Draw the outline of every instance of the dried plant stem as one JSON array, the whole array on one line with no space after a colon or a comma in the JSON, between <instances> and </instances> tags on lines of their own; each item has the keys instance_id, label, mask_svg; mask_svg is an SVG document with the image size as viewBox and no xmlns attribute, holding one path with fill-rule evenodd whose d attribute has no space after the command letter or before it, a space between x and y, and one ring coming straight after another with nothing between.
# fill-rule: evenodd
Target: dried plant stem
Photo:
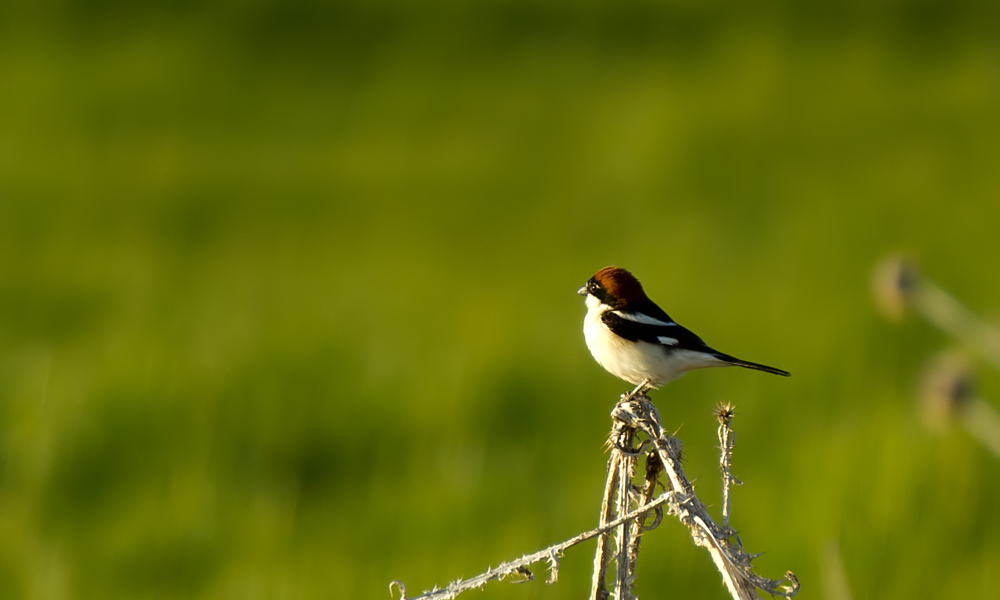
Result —
<instances>
[{"instance_id":1,"label":"dried plant stem","mask_svg":"<svg viewBox=\"0 0 1000 600\"><path fill-rule=\"evenodd\" d=\"M645 506L652 500L658 480L658 475L663 470L655 453L651 453L646 455L646 478L640 496L639 507ZM643 521L645 517L633 521L631 525L632 529L631 540L628 557L630 571L634 574L643 532L657 527L662 519L662 511L658 511L658 519L648 526L644 526Z\"/></svg>"},{"instance_id":2,"label":"dried plant stem","mask_svg":"<svg viewBox=\"0 0 1000 600\"><path fill-rule=\"evenodd\" d=\"M629 552L633 545L634 523L624 523L613 531L600 536L596 553L590 599L603 600L612 597L616 599L625 600L631 597L632 570L630 570ZM601 524L629 512L633 496L633 482L637 450L632 448L636 430L620 421L615 421L607 444L610 449L609 472L601 512ZM610 593L607 588L607 569L612 559L616 564L613 589ZM615 551L611 556L612 532ZM634 391L625 397L631 397L638 392Z\"/></svg>"},{"instance_id":3,"label":"dried plant stem","mask_svg":"<svg viewBox=\"0 0 1000 600\"><path fill-rule=\"evenodd\" d=\"M981 318L948 292L925 277L921 277L912 296L912 306L931 323L976 351L996 368L1000 368L1000 331Z\"/></svg>"},{"instance_id":4,"label":"dried plant stem","mask_svg":"<svg viewBox=\"0 0 1000 600\"><path fill-rule=\"evenodd\" d=\"M594 537L599 537L595 558L590 600L634 600L632 590L641 537L662 522L664 504L688 528L695 544L706 548L720 573L727 590L735 600L757 599L756 588L778 597L791 598L798 593L799 583L794 574L788 571L783 580L770 580L754 573L751 562L755 556L746 553L739 538L728 525L730 510L729 486L740 482L731 474L731 452L733 447L732 408L727 406L719 411L724 496L723 525L717 525L697 496L681 465L680 441L664 432L658 413L640 388L624 396L612 412L613 426L609 439L610 453L607 478L601 508L600 525L595 529L540 551L500 565L468 580L458 580L441 589L435 588L411 600L450 600L466 590L480 588L490 582L518 574L530 581L534 576L527 566L545 560L550 566L550 583L557 579L559 560L566 549ZM646 471L642 487L633 484L637 459L651 443L653 450L646 455ZM661 474L666 473L670 490L653 499ZM612 559L616 562L613 592L607 590L607 570ZM399 587L403 600L407 600L405 585L395 580L389 588ZM651 524L644 524L650 511L657 516ZM613 556L610 549L612 531L615 543Z\"/></svg>"},{"instance_id":5,"label":"dried plant stem","mask_svg":"<svg viewBox=\"0 0 1000 600\"><path fill-rule=\"evenodd\" d=\"M722 493L723 497L722 522L723 527L729 527L731 512L731 485L741 485L742 483L731 474L731 455L734 444L734 434L731 427L731 423L734 413L733 405L727 404L717 408L717 417L719 421L718 435L721 446L720 468L723 481Z\"/></svg>"},{"instance_id":6,"label":"dried plant stem","mask_svg":"<svg viewBox=\"0 0 1000 600\"><path fill-rule=\"evenodd\" d=\"M995 368L1000 369L1000 329L979 316L946 290L922 274L914 262L903 257L893 256L881 261L875 272L876 302L887 316L897 318L908 308L921 315L929 322L977 354ZM1000 459L1000 413L986 401L974 394L974 379L966 360L951 352L933 362L928 374L925 392L925 416L932 428L954 419L996 456Z\"/></svg>"},{"instance_id":7,"label":"dried plant stem","mask_svg":"<svg viewBox=\"0 0 1000 600\"><path fill-rule=\"evenodd\" d=\"M991 405L978 396L973 398L964 406L959 415L959 419L966 431L982 443L995 457L1000 458L1000 413Z\"/></svg>"},{"instance_id":8,"label":"dried plant stem","mask_svg":"<svg viewBox=\"0 0 1000 600\"><path fill-rule=\"evenodd\" d=\"M619 439L620 446L612 451L620 454L616 514L620 515L628 513L630 508L635 464L635 456L631 452L631 448L635 434L635 430L631 428L622 428L622 433ZM631 545L632 524L627 522L616 528L616 572L614 594L615 600L630 600L632 596L631 592L632 574L629 568L628 550ZM630 453L624 453L621 448L628 449Z\"/></svg>"},{"instance_id":9,"label":"dried plant stem","mask_svg":"<svg viewBox=\"0 0 1000 600\"><path fill-rule=\"evenodd\" d=\"M390 590L394 587L401 591L402 600L451 600L464 591L481 588L490 581L499 581L511 575L519 574L533 580L533 575L526 566L542 561L548 562L550 569L550 584L558 579L559 560L566 549L593 538L607 533L615 528L662 506L673 502L672 493L668 492L661 495L640 509L631 512L609 522L604 525L534 553L523 556L515 560L503 563L494 569L490 568L484 573L466 580L458 580L443 588L436 588L413 598L406 597L405 587L400 581L390 582Z\"/></svg>"},{"instance_id":10,"label":"dried plant stem","mask_svg":"<svg viewBox=\"0 0 1000 600\"><path fill-rule=\"evenodd\" d=\"M846 575L838 543L834 540L829 540L822 553L822 579L824 587L825 597L830 600L851 600L850 587Z\"/></svg>"},{"instance_id":11,"label":"dried plant stem","mask_svg":"<svg viewBox=\"0 0 1000 600\"><path fill-rule=\"evenodd\" d=\"M681 466L678 445L674 439L668 436L661 425L658 413L647 397L639 397L627 402L620 403L612 413L613 417L633 425L648 435L651 440L672 484L675 496L679 501L676 505L671 503L670 512L676 515L689 529L695 544L708 550L731 596L738 600L749 600L757 597L754 589L758 588L772 595L791 597L798 593L799 583L793 573L787 572L784 580L773 580L762 577L753 572L751 562L754 556L745 552L740 541L728 527L721 527L714 522L703 503L698 499Z\"/></svg>"},{"instance_id":12,"label":"dried plant stem","mask_svg":"<svg viewBox=\"0 0 1000 600\"><path fill-rule=\"evenodd\" d=\"M881 311L894 320L898 320L908 308L920 314L929 322L977 353L996 368L1000 369L1000 330L971 310L953 295L930 279L924 276L915 262L903 256L895 255L880 261L874 273L875 300Z\"/></svg>"},{"instance_id":13,"label":"dried plant stem","mask_svg":"<svg viewBox=\"0 0 1000 600\"><path fill-rule=\"evenodd\" d=\"M606 600L608 593L606 585L606 573L609 562L610 540L606 534L602 534L599 538L595 555L591 591L589 598L593 600ZM601 507L599 527L604 527L612 520L614 508L612 504L613 496L618 484L620 453L612 452L609 462L608 475Z\"/></svg>"}]
</instances>

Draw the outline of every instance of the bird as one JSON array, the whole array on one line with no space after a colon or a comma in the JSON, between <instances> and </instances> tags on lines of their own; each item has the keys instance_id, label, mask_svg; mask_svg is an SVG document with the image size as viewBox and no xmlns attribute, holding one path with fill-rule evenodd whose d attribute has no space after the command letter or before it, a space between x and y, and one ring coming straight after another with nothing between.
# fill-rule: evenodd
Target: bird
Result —
<instances>
[{"instance_id":1,"label":"bird","mask_svg":"<svg viewBox=\"0 0 1000 600\"><path fill-rule=\"evenodd\" d=\"M674 321L670 316L648 297L638 279L625 269L609 266L597 271L577 293L585 297L587 312L584 321L584 333L588 348L595 359L603 368L620 379L637 386L628 396L643 393L648 388L656 389L694 369L737 366L788 377L790 373L781 369L740 359L710 347L697 335Z\"/></svg>"}]
</instances>

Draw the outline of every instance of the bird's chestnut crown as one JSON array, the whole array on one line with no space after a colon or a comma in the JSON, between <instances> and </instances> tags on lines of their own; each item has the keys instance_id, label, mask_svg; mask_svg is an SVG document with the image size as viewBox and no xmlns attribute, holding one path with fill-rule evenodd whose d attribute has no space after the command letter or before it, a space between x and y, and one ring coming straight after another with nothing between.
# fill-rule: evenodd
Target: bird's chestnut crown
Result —
<instances>
[{"instance_id":1,"label":"bird's chestnut crown","mask_svg":"<svg viewBox=\"0 0 1000 600\"><path fill-rule=\"evenodd\" d=\"M639 281L627 270L613 266L609 266L598 271L588 282L586 290L606 304L616 307L626 306L630 303L643 300L647 297Z\"/></svg>"}]
</instances>

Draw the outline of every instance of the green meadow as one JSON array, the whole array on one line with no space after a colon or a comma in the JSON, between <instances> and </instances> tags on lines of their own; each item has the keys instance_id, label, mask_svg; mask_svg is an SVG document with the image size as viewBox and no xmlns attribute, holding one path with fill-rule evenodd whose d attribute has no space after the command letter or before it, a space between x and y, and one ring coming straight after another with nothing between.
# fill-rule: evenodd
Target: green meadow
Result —
<instances>
[{"instance_id":1,"label":"green meadow","mask_svg":"<svg viewBox=\"0 0 1000 600\"><path fill-rule=\"evenodd\" d=\"M696 371L652 394L667 428L684 440L687 472L715 516L722 511L713 407L728 400L737 406L733 521L762 575L798 574L804 599L991 598L1000 585L1000 461L960 427L927 428L917 400L925 364L955 342L917 317L891 323L876 311L869 282L874 264L889 252L909 251L927 275L984 317L1000 323L1000 6L993 2L794 3L527 1L271 0L226 1L18 0L0 5L0 599L227 599L237 600L388 599L390 580L403 580L411 596L595 527L604 483L609 412L628 385L601 370L584 345L579 285L609 263L631 269L665 311L722 351L792 371L789 380L739 368ZM726 598L719 574L674 518L644 538L635 589L640 598ZM588 594L594 543L568 550L557 583L495 583L462 599L571 599ZM1000 408L1000 376L979 364L979 395Z\"/></svg>"}]
</instances>

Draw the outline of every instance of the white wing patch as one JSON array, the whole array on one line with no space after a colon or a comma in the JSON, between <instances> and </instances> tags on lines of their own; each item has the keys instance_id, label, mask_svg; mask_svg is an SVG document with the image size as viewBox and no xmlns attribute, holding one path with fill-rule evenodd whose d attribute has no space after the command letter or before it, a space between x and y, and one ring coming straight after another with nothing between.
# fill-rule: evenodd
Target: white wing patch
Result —
<instances>
[{"instance_id":1,"label":"white wing patch","mask_svg":"<svg viewBox=\"0 0 1000 600\"><path fill-rule=\"evenodd\" d=\"M676 345L679 343L677 339L669 337L663 336L658 336L657 339L661 344L668 345Z\"/></svg>"},{"instance_id":2,"label":"white wing patch","mask_svg":"<svg viewBox=\"0 0 1000 600\"><path fill-rule=\"evenodd\" d=\"M675 326L676 323L667 321L663 321L641 313L628 313L620 311L613 311L614 314L624 319L644 324L659 326ZM677 343L675 339L673 343Z\"/></svg>"}]
</instances>

